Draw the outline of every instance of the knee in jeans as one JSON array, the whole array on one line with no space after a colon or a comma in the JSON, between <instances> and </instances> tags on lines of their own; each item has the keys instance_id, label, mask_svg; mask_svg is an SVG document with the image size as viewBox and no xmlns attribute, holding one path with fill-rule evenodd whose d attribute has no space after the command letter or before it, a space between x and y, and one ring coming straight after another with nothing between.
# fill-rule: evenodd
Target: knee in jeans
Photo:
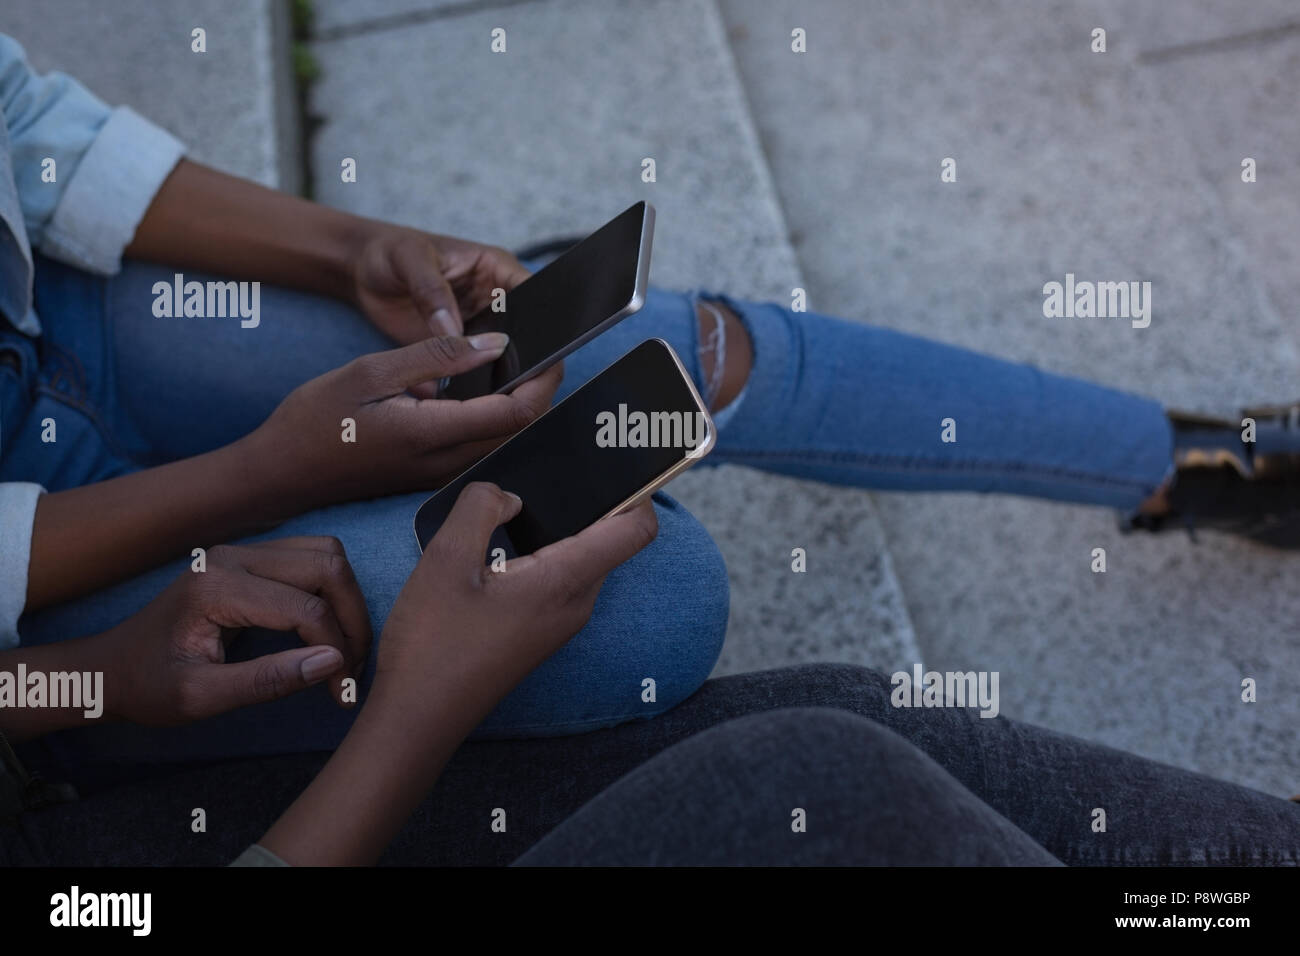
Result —
<instances>
[{"instance_id":1,"label":"knee in jeans","mask_svg":"<svg viewBox=\"0 0 1300 956\"><path fill-rule=\"evenodd\" d=\"M698 520L673 499L660 495L655 498L660 527L657 549L629 585L640 592L635 603L635 622L628 635L637 644L633 676L638 692L637 706L623 718L648 717L664 712L694 694L710 675L721 653L729 615L729 588L724 560L712 538Z\"/></svg>"},{"instance_id":2,"label":"knee in jeans","mask_svg":"<svg viewBox=\"0 0 1300 956\"><path fill-rule=\"evenodd\" d=\"M654 496L660 531L657 540L607 578L588 626L525 680L476 731L475 738L558 736L595 730L662 713L692 695L709 676L722 650L730 603L725 564L714 542L700 523L672 499L662 494Z\"/></svg>"}]
</instances>

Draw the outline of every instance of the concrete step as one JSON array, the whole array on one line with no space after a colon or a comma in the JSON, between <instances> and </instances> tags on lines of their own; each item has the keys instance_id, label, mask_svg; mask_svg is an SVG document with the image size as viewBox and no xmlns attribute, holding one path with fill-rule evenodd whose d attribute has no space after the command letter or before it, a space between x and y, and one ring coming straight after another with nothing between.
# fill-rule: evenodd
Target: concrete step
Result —
<instances>
[{"instance_id":1,"label":"concrete step","mask_svg":"<svg viewBox=\"0 0 1300 956\"><path fill-rule=\"evenodd\" d=\"M312 94L312 110L326 119L310 150L319 198L342 208L513 247L541 238L587 231L638 198L652 200L658 210L652 278L661 287L703 286L785 301L802 281L714 4L705 0L666 0L614 5L586 0L549 0L524 4L401 4L408 14L395 29L363 19L341 30L342 6L323 21L333 26L313 48L324 75ZM888 668L911 665L918 653L869 496L730 468L689 472L670 487L714 533L728 562L732 581L732 625L719 673L802 661L848 660ZM794 546L811 548L823 573L794 575L789 566ZM494 55L488 46L494 27L506 29L507 53ZM339 181L342 158L357 159L357 183ZM644 157L656 159L657 183L640 181Z\"/></svg>"},{"instance_id":2,"label":"concrete step","mask_svg":"<svg viewBox=\"0 0 1300 956\"><path fill-rule=\"evenodd\" d=\"M1206 198L1226 221L1240 256L1267 295L1259 307L1273 310L1293 341L1300 327L1300 230L1300 147L1291 118L1295 111L1294 93L1300 73L1300 7L1292 0L1261 0L1245 5L1199 0L1187 11L1159 0L1106 0L1107 17L1120 37L1119 54L1133 62L1166 111L1175 116L1191 149L1189 156L1212 194ZM1257 181L1249 184L1242 181L1242 159L1249 156L1257 161ZM1214 315L1216 322L1235 323L1244 318L1236 309ZM1300 386L1292 385L1284 400L1300 397Z\"/></svg>"},{"instance_id":3,"label":"concrete step","mask_svg":"<svg viewBox=\"0 0 1300 956\"><path fill-rule=\"evenodd\" d=\"M429 19L483 7L515 5L533 0L313 0L313 14L314 32L322 38L333 38L361 31L400 28Z\"/></svg>"},{"instance_id":4,"label":"concrete step","mask_svg":"<svg viewBox=\"0 0 1300 956\"><path fill-rule=\"evenodd\" d=\"M289 61L287 5L276 0L188 0L166 4L150 0L117 0L109 5L97 0L5 0L0 28L22 42L34 66L41 70L57 69L69 73L111 105L126 104L173 132L191 147L191 158L272 186L296 192L299 182L298 120ZM191 52L191 31L199 26L206 31L207 53Z\"/></svg>"},{"instance_id":5,"label":"concrete step","mask_svg":"<svg viewBox=\"0 0 1300 956\"><path fill-rule=\"evenodd\" d=\"M1206 55L1151 64L1136 54L1281 22L1282 1L1241 16L1241 5L1079 2L962 4L779 0L722 0L724 18L812 298L810 306L1152 395L1172 405L1224 412L1258 399L1292 400L1299 367L1294 322L1278 313L1296 289L1297 136L1289 96L1300 76L1300 44L1293 33L1266 45L1240 45ZM1300 595L1293 586L1300 560L1209 533L1195 547L1183 537L1119 537L1112 513L1025 500L881 494L876 499L924 655L932 668L1000 670L1003 712L1287 796L1297 791L1300 702L1285 690L1300 663ZM1147 330L1105 321L1043 319L1041 289L1066 273L1153 282L1154 316ZM1250 676L1273 691L1256 705L1240 702L1241 681ZM1242 187L1238 163L1245 154L1259 157L1260 184ZM1107 54L1089 52L1091 29L1110 27ZM1104 576L1088 569L1093 547L1106 547L1110 568ZM958 182L940 183L942 158L957 159ZM790 52L792 28L807 30L807 54Z\"/></svg>"}]
</instances>

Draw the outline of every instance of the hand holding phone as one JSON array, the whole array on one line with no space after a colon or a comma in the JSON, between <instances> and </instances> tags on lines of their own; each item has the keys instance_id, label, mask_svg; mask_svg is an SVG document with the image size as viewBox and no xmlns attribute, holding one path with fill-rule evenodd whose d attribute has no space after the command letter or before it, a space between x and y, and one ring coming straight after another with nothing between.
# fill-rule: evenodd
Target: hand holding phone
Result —
<instances>
[{"instance_id":1,"label":"hand holding phone","mask_svg":"<svg viewBox=\"0 0 1300 956\"><path fill-rule=\"evenodd\" d=\"M465 489L395 602L379 643L374 680L365 706L323 771L258 842L263 847L293 865L373 865L409 813L424 797L462 741L525 676L587 624L605 576L652 541L658 528L649 503L512 563L510 574L491 574L480 560L491 530L511 515L519 503L488 484L472 484ZM356 800L356 780L366 780L365 800Z\"/></svg>"},{"instance_id":2,"label":"hand holding phone","mask_svg":"<svg viewBox=\"0 0 1300 956\"><path fill-rule=\"evenodd\" d=\"M459 492L474 481L490 482L522 498L522 510L493 535L489 557L500 548L499 557L529 554L580 531L607 516L629 510L708 453L714 445L714 426L696 389L672 348L660 339L643 342L435 494L420 507L415 518L415 536L423 549L446 519Z\"/></svg>"},{"instance_id":3,"label":"hand holding phone","mask_svg":"<svg viewBox=\"0 0 1300 956\"><path fill-rule=\"evenodd\" d=\"M464 486L454 498L448 514L398 598L385 625L377 662L376 686L398 694L415 708L428 697L428 690L446 679L448 663L454 660L458 676L475 684L479 691L469 703L479 709L467 716L466 732L483 719L501 697L587 623L606 575L650 543L657 533L656 517L649 503L553 543L533 554L513 558L506 573L493 573L483 560L493 536L519 513L520 501L492 484L475 481Z\"/></svg>"},{"instance_id":4,"label":"hand holding phone","mask_svg":"<svg viewBox=\"0 0 1300 956\"><path fill-rule=\"evenodd\" d=\"M363 356L295 388L256 430L231 447L268 506L270 517L279 520L309 509L346 501L435 487L456 475L547 409L559 384L558 368L538 376L508 395L491 395L463 403L415 398L406 392L410 387L482 365L500 355L503 344L447 337L425 339L411 345Z\"/></svg>"},{"instance_id":5,"label":"hand holding phone","mask_svg":"<svg viewBox=\"0 0 1300 956\"><path fill-rule=\"evenodd\" d=\"M465 336L503 331L511 340L502 356L489 365L459 374L445 382L440 397L463 399L509 391L542 372L623 319L640 310L646 297L655 212L650 203L638 202L501 297L501 302L484 308L465 322Z\"/></svg>"}]
</instances>

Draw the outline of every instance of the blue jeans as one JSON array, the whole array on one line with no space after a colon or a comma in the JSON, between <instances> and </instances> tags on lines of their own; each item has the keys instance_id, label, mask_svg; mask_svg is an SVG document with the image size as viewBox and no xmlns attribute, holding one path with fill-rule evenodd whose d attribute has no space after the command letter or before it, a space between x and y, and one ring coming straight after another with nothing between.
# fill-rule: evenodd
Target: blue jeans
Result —
<instances>
[{"instance_id":1,"label":"blue jeans","mask_svg":"<svg viewBox=\"0 0 1300 956\"><path fill-rule=\"evenodd\" d=\"M1156 489L1170 468L1170 434L1162 408L1155 402L948 346L835 318L720 298L741 316L754 343L755 363L742 399L724 414L717 449L703 464L741 463L804 478L871 488L996 491L1131 508ZM243 330L236 319L154 318L152 283L170 280L171 271L136 262L108 281L41 259L36 278L37 308L47 331L36 343L14 333L0 333L9 362L0 364L0 481L36 481L54 492L210 450L250 432L297 384L390 343L351 308L288 290L262 288L260 326ZM720 651L729 608L726 572L716 548L702 527L670 497L658 495L659 539L607 579L589 625L505 699L475 734L480 738L564 735L658 714L689 696L706 679ZM191 760L333 748L352 719L318 688L286 700L245 709L189 727L160 729L108 726L46 737L38 762L65 770L82 765ZM410 525L423 494L337 505L292 519L267 536L333 534L343 541L368 603L376 635L418 556ZM654 290L642 311L569 357L560 398L648 336L669 340L702 387L695 295ZM189 565L181 560L91 596L24 616L19 629L24 644L44 643L105 630L141 608ZM293 636L252 630L231 647L233 659L287 646ZM641 701L641 680L656 678L657 702ZM56 419L58 442L39 441L45 418ZM942 441L944 418L955 419L957 442Z\"/></svg>"}]
</instances>

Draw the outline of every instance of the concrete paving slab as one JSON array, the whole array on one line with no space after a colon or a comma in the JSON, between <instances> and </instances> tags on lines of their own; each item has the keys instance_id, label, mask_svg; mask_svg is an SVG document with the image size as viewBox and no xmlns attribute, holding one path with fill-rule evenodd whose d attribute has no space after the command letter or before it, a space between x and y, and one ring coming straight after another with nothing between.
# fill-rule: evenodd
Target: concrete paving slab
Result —
<instances>
[{"instance_id":1,"label":"concrete paving slab","mask_svg":"<svg viewBox=\"0 0 1300 956\"><path fill-rule=\"evenodd\" d=\"M1300 8L1291 0L1253 0L1249 3L1236 3L1229 0L1178 0L1177 4L1162 0L1101 0L1097 25L1107 28L1110 51L1126 56L1139 54L1147 61L1162 61L1217 52L1229 53L1256 48L1260 45L1300 29Z\"/></svg>"},{"instance_id":2,"label":"concrete paving slab","mask_svg":"<svg viewBox=\"0 0 1300 956\"><path fill-rule=\"evenodd\" d=\"M431 15L435 16L450 12L461 12L477 6L488 5L492 6L511 5L530 0L433 0L313 0L313 30L323 36L331 36L360 29L385 28L397 28Z\"/></svg>"},{"instance_id":3,"label":"concrete paving slab","mask_svg":"<svg viewBox=\"0 0 1300 956\"><path fill-rule=\"evenodd\" d=\"M71 74L108 103L128 105L173 132L190 146L192 158L272 186L295 190L298 184L297 121L292 108L284 6L273 0L191 0L165 4L144 0L119 0L111 5L93 0L6 0L1 28L24 44L32 63L40 70L58 69ZM207 53L191 52L191 31L198 26L207 31Z\"/></svg>"},{"instance_id":4,"label":"concrete paving slab","mask_svg":"<svg viewBox=\"0 0 1300 956\"><path fill-rule=\"evenodd\" d=\"M1177 117L1192 148L1192 158L1214 193L1245 259L1267 291L1269 301L1289 330L1300 330L1300 246L1300 155L1295 128L1295 92L1300 86L1300 6L1280 0L1241 6L1205 3L1206 11L1197 17L1171 18L1169 5L1145 0L1137 3L1111 3L1113 19L1131 39L1129 51L1168 112ZM1247 156L1256 162L1256 182L1244 183L1242 163Z\"/></svg>"},{"instance_id":5,"label":"concrete paving slab","mask_svg":"<svg viewBox=\"0 0 1300 956\"><path fill-rule=\"evenodd\" d=\"M496 7L315 44L324 74L313 95L313 111L327 119L311 151L319 197L353 211L515 247L545 237L585 232L635 200L648 198L658 209L652 278L659 286L731 288L753 296L785 298L802 281L736 77L715 7L704 0L664 0L616 6L584 0ZM670 488L696 513L720 542L731 572L733 616L720 673L805 660L851 660L891 667L916 660L917 652L869 498L861 492L817 488L734 469L688 473ZM789 549L814 533L831 574L795 576L790 570ZM489 52L490 30L499 25L507 30L507 53ZM343 156L357 159L357 183L341 183L338 172ZM642 182L642 160L655 159L657 182Z\"/></svg>"},{"instance_id":6,"label":"concrete paving slab","mask_svg":"<svg viewBox=\"0 0 1300 956\"><path fill-rule=\"evenodd\" d=\"M1101 4L1071 3L911 4L723 0L722 7L749 99L809 285L813 308L876 322L1158 397L1170 404L1221 412L1264 397L1293 398L1298 356L1292 323L1280 317L1261 280L1258 258L1237 238L1200 161L1197 138L1131 55L1089 52L1091 29L1110 15ZM1207 533L1198 547L1181 538L1119 538L1109 512L1044 503L966 495L876 495L921 647L929 667L1001 670L1004 712L1285 795L1297 791L1300 703L1285 690L1300 661L1295 629L1300 597L1284 584L1300 571L1300 560ZM1152 325L1044 319L1042 286L1066 274L1153 282ZM1269 83L1247 55L1200 64L1228 91L1243 69L1256 87ZM1274 692L1254 705L1239 702L1240 679L1251 676ZM1093 547L1106 547L1110 566L1105 576L1088 570ZM1217 26L1192 23L1169 37L1213 36ZM808 53L791 53L790 30L806 28ZM957 182L940 182L940 161L957 159Z\"/></svg>"}]
</instances>

